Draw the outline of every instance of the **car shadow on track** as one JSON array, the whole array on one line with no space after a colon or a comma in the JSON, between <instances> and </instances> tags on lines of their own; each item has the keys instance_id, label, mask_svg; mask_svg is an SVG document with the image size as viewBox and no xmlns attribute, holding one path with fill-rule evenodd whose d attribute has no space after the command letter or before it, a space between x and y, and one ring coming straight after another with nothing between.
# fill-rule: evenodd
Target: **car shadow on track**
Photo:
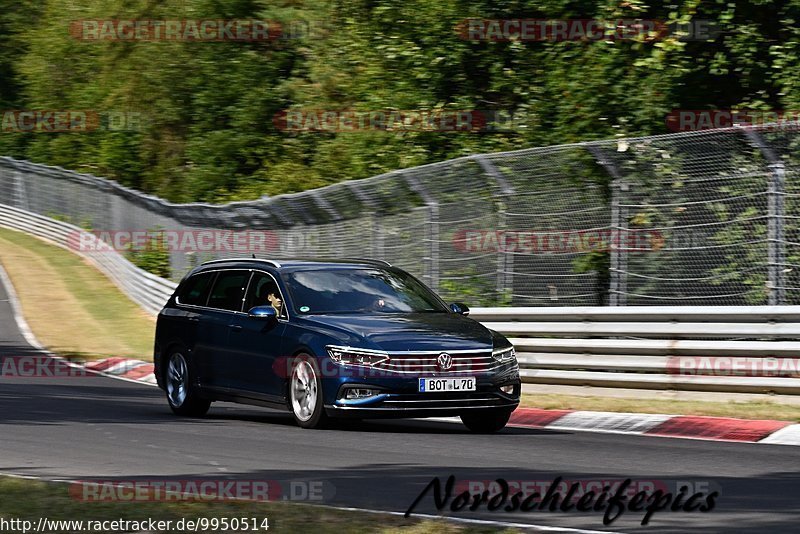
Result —
<instances>
[{"instance_id":1,"label":"car shadow on track","mask_svg":"<svg viewBox=\"0 0 800 534\"><path fill-rule=\"evenodd\" d=\"M333 419L323 430L332 430L350 432L389 433L430 434L473 434L456 419L450 421L419 419L411 419L394 418L390 419ZM240 421L293 427L297 426L290 414L271 410L260 413L239 410L237 405L218 406L214 404L210 412L202 419L208 420L227 421ZM566 432L540 429L513 427L508 426L497 434L518 435L549 435L562 434Z\"/></svg>"}]
</instances>

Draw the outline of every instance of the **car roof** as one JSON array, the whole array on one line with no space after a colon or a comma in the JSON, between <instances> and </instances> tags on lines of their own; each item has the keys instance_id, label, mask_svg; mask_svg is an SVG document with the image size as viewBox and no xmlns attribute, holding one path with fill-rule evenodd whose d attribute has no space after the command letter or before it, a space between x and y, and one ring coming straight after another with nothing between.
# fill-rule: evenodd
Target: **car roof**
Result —
<instances>
[{"instance_id":1,"label":"car roof","mask_svg":"<svg viewBox=\"0 0 800 534\"><path fill-rule=\"evenodd\" d=\"M207 261L192 271L192 274L199 272L216 268L266 268L270 270L286 271L325 268L352 268L375 267L386 268L391 267L390 263L381 260L344 258L336 259L283 259L277 260L261 258L229 258Z\"/></svg>"}]
</instances>

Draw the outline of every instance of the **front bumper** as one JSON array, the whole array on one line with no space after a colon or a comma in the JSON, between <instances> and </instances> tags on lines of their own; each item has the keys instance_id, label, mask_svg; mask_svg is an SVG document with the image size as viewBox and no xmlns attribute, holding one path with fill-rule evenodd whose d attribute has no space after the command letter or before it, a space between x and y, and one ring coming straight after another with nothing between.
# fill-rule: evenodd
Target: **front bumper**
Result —
<instances>
[{"instance_id":1,"label":"front bumper","mask_svg":"<svg viewBox=\"0 0 800 534\"><path fill-rule=\"evenodd\" d=\"M455 416L469 410L484 409L506 409L512 412L519 404L521 388L518 370L487 377L477 377L476 391L464 392L442 392L420 393L418 389L419 382L416 377L390 383L383 381L350 381L341 383L334 402L325 405L326 413L332 417L376 418L398 418ZM342 398L344 389L358 386L380 390L379 394L365 399L349 400ZM513 386L513 393L506 393L500 390L504 386Z\"/></svg>"}]
</instances>

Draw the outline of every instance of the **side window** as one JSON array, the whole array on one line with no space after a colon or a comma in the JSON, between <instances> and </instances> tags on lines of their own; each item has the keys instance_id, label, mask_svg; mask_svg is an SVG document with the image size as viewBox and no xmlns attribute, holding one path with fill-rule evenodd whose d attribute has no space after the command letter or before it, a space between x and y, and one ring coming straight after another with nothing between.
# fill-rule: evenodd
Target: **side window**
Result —
<instances>
[{"instance_id":1,"label":"side window","mask_svg":"<svg viewBox=\"0 0 800 534\"><path fill-rule=\"evenodd\" d=\"M279 289L275 281L269 274L255 272L249 287L244 310L246 311L256 306L271 306L275 308L281 318L286 318L286 307Z\"/></svg>"},{"instance_id":2,"label":"side window","mask_svg":"<svg viewBox=\"0 0 800 534\"><path fill-rule=\"evenodd\" d=\"M215 282L208 301L208 307L233 311L240 311L244 294L250 275L250 271L223 271L219 273Z\"/></svg>"},{"instance_id":3,"label":"side window","mask_svg":"<svg viewBox=\"0 0 800 534\"><path fill-rule=\"evenodd\" d=\"M203 273L193 276L186 281L180 291L177 297L178 303L187 305L204 306L208 297L211 284L216 274L214 271L209 273Z\"/></svg>"}]
</instances>

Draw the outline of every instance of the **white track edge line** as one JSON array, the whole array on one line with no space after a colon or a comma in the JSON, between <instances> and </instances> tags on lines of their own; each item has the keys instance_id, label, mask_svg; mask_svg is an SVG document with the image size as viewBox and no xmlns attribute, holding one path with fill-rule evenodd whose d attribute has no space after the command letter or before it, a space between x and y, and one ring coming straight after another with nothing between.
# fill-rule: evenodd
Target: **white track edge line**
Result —
<instances>
[{"instance_id":1,"label":"white track edge line","mask_svg":"<svg viewBox=\"0 0 800 534\"><path fill-rule=\"evenodd\" d=\"M2 264L0 264L0 282L4 287L8 296L8 301L12 310L12 314L19 330L26 342L34 348L43 352L47 352L42 344L38 340L33 333L23 315L21 305L15 290L7 273Z\"/></svg>"}]
</instances>

